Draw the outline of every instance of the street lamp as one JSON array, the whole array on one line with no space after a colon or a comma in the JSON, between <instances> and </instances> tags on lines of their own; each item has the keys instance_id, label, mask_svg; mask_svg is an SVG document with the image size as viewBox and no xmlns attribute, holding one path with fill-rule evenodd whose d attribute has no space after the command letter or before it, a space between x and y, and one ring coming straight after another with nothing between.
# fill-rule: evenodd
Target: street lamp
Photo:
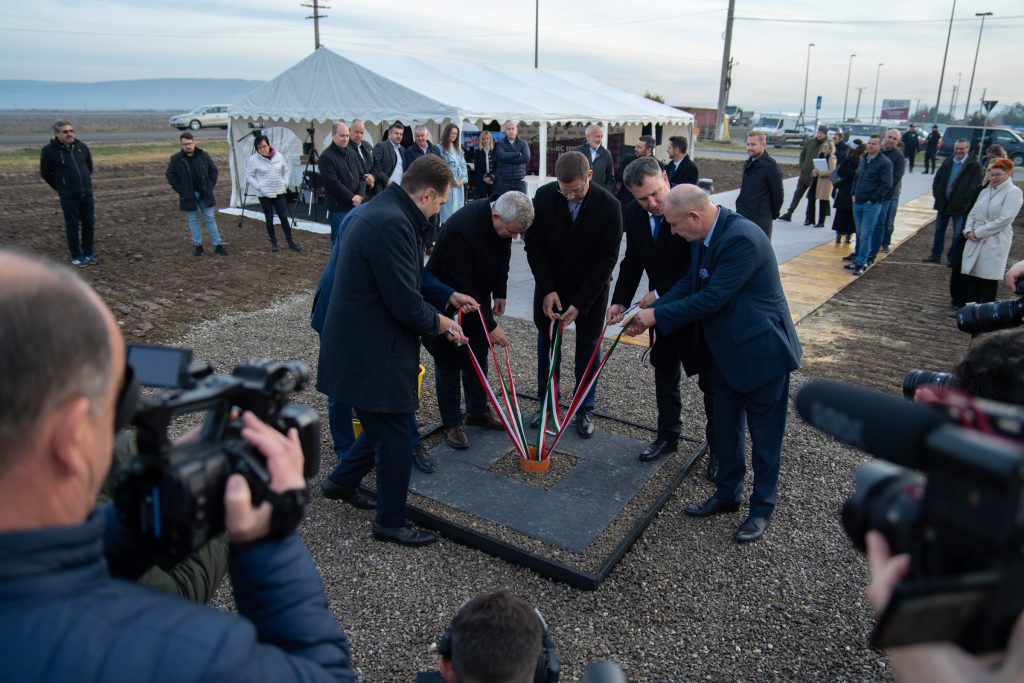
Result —
<instances>
[{"instance_id":1,"label":"street lamp","mask_svg":"<svg viewBox=\"0 0 1024 683\"><path fill-rule=\"evenodd\" d=\"M965 105L964 122L967 123L968 111L970 105L970 101L975 73L984 25L985 19L988 16L992 16L993 12L984 12L980 13L975 13L975 16L981 17L981 22L979 30L979 35L970 82L967 97L965 101Z\"/></svg>"},{"instance_id":2,"label":"street lamp","mask_svg":"<svg viewBox=\"0 0 1024 683\"><path fill-rule=\"evenodd\" d=\"M877 65L876 78L872 115L872 119L877 121L876 123L880 121L880 118L876 119L875 115L877 108L877 100L879 80L880 74L880 70L884 63L880 63Z\"/></svg>"},{"instance_id":3,"label":"street lamp","mask_svg":"<svg viewBox=\"0 0 1024 683\"><path fill-rule=\"evenodd\" d=\"M803 125L806 125L805 114L807 106L807 98L809 75L810 51L816 45L813 43L808 43L807 62L805 74L805 85L803 101L803 105L801 111L801 121Z\"/></svg>"},{"instance_id":4,"label":"street lamp","mask_svg":"<svg viewBox=\"0 0 1024 683\"><path fill-rule=\"evenodd\" d=\"M848 76L846 86L846 90L844 98L844 106L842 120L844 123L846 120L847 107L850 84L850 79L852 68L852 61L856 54L851 54L849 58L848 72Z\"/></svg>"}]
</instances>

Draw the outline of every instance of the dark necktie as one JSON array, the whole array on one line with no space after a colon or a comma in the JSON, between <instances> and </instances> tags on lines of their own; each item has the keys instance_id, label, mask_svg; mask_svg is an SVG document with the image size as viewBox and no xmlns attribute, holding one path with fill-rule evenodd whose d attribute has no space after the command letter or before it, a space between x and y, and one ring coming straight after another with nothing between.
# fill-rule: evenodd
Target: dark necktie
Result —
<instances>
[{"instance_id":1,"label":"dark necktie","mask_svg":"<svg viewBox=\"0 0 1024 683\"><path fill-rule=\"evenodd\" d=\"M658 238L662 219L660 216L650 215L651 227L652 243L656 242Z\"/></svg>"}]
</instances>

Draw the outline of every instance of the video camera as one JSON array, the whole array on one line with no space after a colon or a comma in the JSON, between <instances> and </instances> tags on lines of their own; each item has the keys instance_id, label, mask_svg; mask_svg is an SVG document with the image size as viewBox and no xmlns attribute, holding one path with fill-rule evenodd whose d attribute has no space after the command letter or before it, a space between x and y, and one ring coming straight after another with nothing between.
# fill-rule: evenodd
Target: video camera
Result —
<instances>
[{"instance_id":1,"label":"video camera","mask_svg":"<svg viewBox=\"0 0 1024 683\"><path fill-rule=\"evenodd\" d=\"M193 363L191 350L165 347L128 345L127 354L129 376L119 404L119 416L136 425L139 455L118 473L115 486L115 506L124 525L165 564L172 564L194 552L225 529L223 498L227 477L236 472L246 477L256 506L268 497L269 475L263 455L242 439L240 412L248 411L283 434L296 427L304 454L304 476L311 479L319 469L320 434L318 413L311 408L288 403L292 394L303 389L309 379L309 367L299 362L281 363L267 359L254 359L236 366L231 375L214 374L209 364ZM174 419L185 414L206 412L198 437L175 446L167 433ZM138 394L139 385L159 389L146 395Z\"/></svg>"},{"instance_id":2,"label":"video camera","mask_svg":"<svg viewBox=\"0 0 1024 683\"><path fill-rule=\"evenodd\" d=\"M1024 277L1016 281L1015 292L1021 298L996 302L982 303L970 303L958 310L955 316L958 329L973 336L983 333L1001 330L1019 326L1024 322Z\"/></svg>"},{"instance_id":3,"label":"video camera","mask_svg":"<svg viewBox=\"0 0 1024 683\"><path fill-rule=\"evenodd\" d=\"M1004 650L1013 623L1024 607L1024 444L957 426L949 412L906 402L887 394L837 382L822 380L808 383L796 395L797 412L812 426L888 462L872 461L856 469L854 494L843 504L842 522L854 545L863 551L866 531L875 529L884 535L894 553L910 553L910 576L897 586L872 636L872 645L883 648L927 642L951 641L974 653ZM1022 434L1024 411L1018 407L974 399L985 415L996 415L1000 432Z\"/></svg>"}]
</instances>

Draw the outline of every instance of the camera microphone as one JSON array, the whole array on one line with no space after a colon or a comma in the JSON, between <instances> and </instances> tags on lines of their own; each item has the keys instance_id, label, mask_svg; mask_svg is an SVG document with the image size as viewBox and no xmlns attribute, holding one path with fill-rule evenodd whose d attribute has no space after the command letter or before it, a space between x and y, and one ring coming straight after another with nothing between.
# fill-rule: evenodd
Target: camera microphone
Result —
<instances>
[{"instance_id":1,"label":"camera microphone","mask_svg":"<svg viewBox=\"0 0 1024 683\"><path fill-rule=\"evenodd\" d=\"M795 401L797 411L805 421L821 431L872 455L909 468L921 469L925 466L926 441L933 430L945 424L953 424L952 418L946 413L914 404L888 394L858 386L827 380L815 380L804 385L797 394Z\"/></svg>"}]
</instances>

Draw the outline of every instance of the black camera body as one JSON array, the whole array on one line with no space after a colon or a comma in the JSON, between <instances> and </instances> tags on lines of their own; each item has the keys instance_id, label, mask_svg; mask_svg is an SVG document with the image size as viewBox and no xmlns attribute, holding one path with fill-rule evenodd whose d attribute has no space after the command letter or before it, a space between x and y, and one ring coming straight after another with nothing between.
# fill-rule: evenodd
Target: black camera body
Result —
<instances>
[{"instance_id":1,"label":"black camera body","mask_svg":"<svg viewBox=\"0 0 1024 683\"><path fill-rule=\"evenodd\" d=\"M863 551L866 531L875 529L885 536L893 553L909 553L911 560L910 574L895 589L873 635L871 644L883 648L927 642L954 642L972 653L1003 650L1014 622L1024 608L1024 444L957 426L946 412L905 402L886 394L826 380L808 383L797 395L797 411L815 427L883 459L860 466L855 474L855 491L842 508L842 524L856 547Z\"/></svg>"},{"instance_id":2,"label":"black camera body","mask_svg":"<svg viewBox=\"0 0 1024 683\"><path fill-rule=\"evenodd\" d=\"M157 347L129 348L129 365L143 386L168 387L173 373L166 368L177 367L178 386L139 397L132 422L136 426L139 455L118 473L115 491L115 505L123 523L141 543L161 558L162 563L171 564L201 548L209 539L225 531L223 499L227 477L236 472L246 477L256 506L267 497L269 477L264 456L241 438L241 418L232 419L232 411L247 411L284 434L292 427L297 428L304 456L304 476L311 479L319 469L320 433L318 413L309 407L289 403L290 396L308 383L310 369L302 363L281 363L266 359L254 359L235 367L231 375L213 374L208 366L189 365L190 351ZM205 412L199 437L174 446L167 432L173 420L181 414Z\"/></svg>"}]
</instances>

